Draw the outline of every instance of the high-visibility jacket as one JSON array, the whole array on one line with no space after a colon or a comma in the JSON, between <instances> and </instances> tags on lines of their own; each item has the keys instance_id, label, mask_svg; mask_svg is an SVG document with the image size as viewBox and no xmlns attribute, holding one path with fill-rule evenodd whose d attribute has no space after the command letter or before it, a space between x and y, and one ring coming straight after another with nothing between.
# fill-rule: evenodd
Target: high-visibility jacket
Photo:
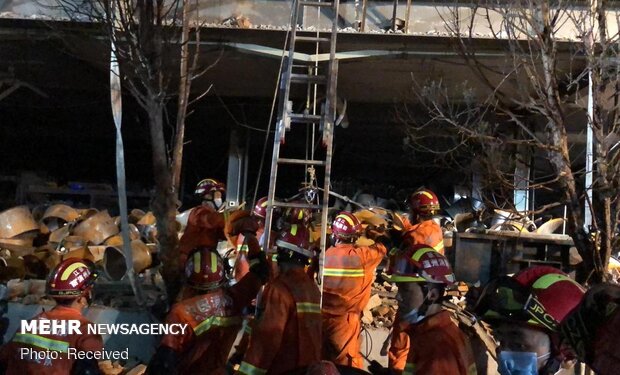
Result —
<instances>
[{"instance_id":1,"label":"high-visibility jacket","mask_svg":"<svg viewBox=\"0 0 620 375\"><path fill-rule=\"evenodd\" d=\"M398 310L393 324L390 341L390 345L388 353L388 367L393 375L397 375L402 374L406 364L410 346L410 340L406 330L409 325L401 321L399 312Z\"/></svg>"},{"instance_id":2,"label":"high-visibility jacket","mask_svg":"<svg viewBox=\"0 0 620 375\"><path fill-rule=\"evenodd\" d=\"M169 347L179 354L178 369L179 374L226 374L226 364L229 353L242 325L242 311L256 295L261 285L260 279L252 273L248 273L245 277L233 286L226 288L220 288L205 294L199 295L175 304L166 319L166 323L187 323L189 327L184 334L170 334L163 337L160 345Z\"/></svg>"},{"instance_id":3,"label":"high-visibility jacket","mask_svg":"<svg viewBox=\"0 0 620 375\"><path fill-rule=\"evenodd\" d=\"M387 253L386 247L379 243L369 247L352 244L341 243L329 248L325 253L322 315L323 313L323 358L331 361L336 364L363 368L363 359L360 353L360 336L361 314L370 297L371 287L375 279L376 268Z\"/></svg>"},{"instance_id":4,"label":"high-visibility jacket","mask_svg":"<svg viewBox=\"0 0 620 375\"><path fill-rule=\"evenodd\" d=\"M184 269L187 258L190 252L197 247L203 246L212 248L216 247L219 241L226 239L224 232L225 224L225 218L223 214L218 212L209 206L202 205L192 209L188 218L188 222L185 230L179 241L178 247L180 256L178 265L180 269Z\"/></svg>"},{"instance_id":5,"label":"high-visibility jacket","mask_svg":"<svg viewBox=\"0 0 620 375\"><path fill-rule=\"evenodd\" d=\"M235 280L239 281L249 272L250 266L249 255L260 253L261 249L257 239L253 233L244 233L236 236L236 247L237 255L234 267L234 274Z\"/></svg>"},{"instance_id":6,"label":"high-visibility jacket","mask_svg":"<svg viewBox=\"0 0 620 375\"><path fill-rule=\"evenodd\" d=\"M237 373L246 375L283 374L320 362L321 350L321 328L320 293L316 284L308 277L302 267L289 269L280 273L276 279L266 285L258 304L258 316L254 321L248 349Z\"/></svg>"},{"instance_id":7,"label":"high-visibility jacket","mask_svg":"<svg viewBox=\"0 0 620 375\"><path fill-rule=\"evenodd\" d=\"M416 224L412 224L407 220L403 220L404 225L403 242L400 248L405 248L410 246L424 244L436 250L444 255L443 233L440 226L433 219L422 221ZM408 352L409 352L410 341L408 336L402 329L402 325L399 314L397 314L394 321L390 347L388 355L389 363L389 367L393 373L399 374L404 368ZM391 251L391 256L394 255Z\"/></svg>"},{"instance_id":8,"label":"high-visibility jacket","mask_svg":"<svg viewBox=\"0 0 620 375\"><path fill-rule=\"evenodd\" d=\"M442 311L427 318L416 324L412 324L406 329L411 339L411 347L403 375L426 374L477 375L474 357L470 342L451 318L452 314L447 311Z\"/></svg>"},{"instance_id":9,"label":"high-visibility jacket","mask_svg":"<svg viewBox=\"0 0 620 375\"><path fill-rule=\"evenodd\" d=\"M430 247L444 255L443 231L438 223L431 219L422 221L416 224L411 224L405 221L405 225L403 237L403 246L410 246L422 244Z\"/></svg>"},{"instance_id":10,"label":"high-visibility jacket","mask_svg":"<svg viewBox=\"0 0 620 375\"><path fill-rule=\"evenodd\" d=\"M5 345L0 352L0 361L7 367L6 375L27 375L31 374L58 375L69 375L76 360L75 356L70 352L100 352L104 349L101 335L88 333L88 328L89 321L82 315L80 311L69 307L58 305L51 310L38 315L32 320L54 320L61 321L76 320L80 322L79 330L81 334L67 334L63 335L43 334L17 333L10 342ZM52 355L46 355L47 350L57 352L58 358L54 359L56 354ZM25 353L25 348L31 349Z\"/></svg>"},{"instance_id":11,"label":"high-visibility jacket","mask_svg":"<svg viewBox=\"0 0 620 375\"><path fill-rule=\"evenodd\" d=\"M190 213L185 231L179 241L178 247L180 256L179 263L179 268L183 270L189 254L193 249L201 246L215 248L220 241L228 240L232 246L237 244L237 236L243 233L256 233L258 225L255 219L251 217L248 211L240 210L219 212L208 206L203 206L194 207Z\"/></svg>"}]
</instances>

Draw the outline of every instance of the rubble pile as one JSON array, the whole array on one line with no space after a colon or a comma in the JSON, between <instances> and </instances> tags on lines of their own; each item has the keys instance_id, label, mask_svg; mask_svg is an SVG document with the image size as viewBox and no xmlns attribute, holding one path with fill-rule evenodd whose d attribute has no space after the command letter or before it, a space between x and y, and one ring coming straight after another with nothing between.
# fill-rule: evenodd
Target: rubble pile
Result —
<instances>
[{"instance_id":1,"label":"rubble pile","mask_svg":"<svg viewBox=\"0 0 620 375\"><path fill-rule=\"evenodd\" d=\"M362 319L362 323L365 328L373 327L374 328L391 328L393 324L396 315L397 307L396 295L397 287L387 282L375 282L371 289L371 297L367 305L363 311Z\"/></svg>"},{"instance_id":2,"label":"rubble pile","mask_svg":"<svg viewBox=\"0 0 620 375\"><path fill-rule=\"evenodd\" d=\"M109 360L99 362L99 367L102 372L106 375L117 375L121 374L130 375L143 375L146 371L146 365L142 364L131 364L129 363L124 366L117 361L113 362Z\"/></svg>"},{"instance_id":3,"label":"rubble pile","mask_svg":"<svg viewBox=\"0 0 620 375\"><path fill-rule=\"evenodd\" d=\"M7 298L12 301L28 304L53 304L53 301L45 298L45 280L50 270L64 259L73 257L90 260L98 266L103 283L120 281L126 273L126 267L119 217L112 218L106 210L100 211L94 208L84 209L76 209L64 204L56 204L31 210L25 206L19 206L0 212L0 282L5 283L7 287ZM155 241L155 219L153 214L134 209L129 214L130 227L129 235L135 273L146 275L152 280L157 272L144 272L157 264L157 245Z\"/></svg>"},{"instance_id":4,"label":"rubble pile","mask_svg":"<svg viewBox=\"0 0 620 375\"><path fill-rule=\"evenodd\" d=\"M367 305L363 310L362 321L364 328L390 328L393 326L398 306L396 295L398 289L397 285L386 282L375 282L371 289L371 297ZM469 290L468 284L459 282L456 286L447 291L447 295L452 296L452 302L457 305L464 308L464 297Z\"/></svg>"}]
</instances>

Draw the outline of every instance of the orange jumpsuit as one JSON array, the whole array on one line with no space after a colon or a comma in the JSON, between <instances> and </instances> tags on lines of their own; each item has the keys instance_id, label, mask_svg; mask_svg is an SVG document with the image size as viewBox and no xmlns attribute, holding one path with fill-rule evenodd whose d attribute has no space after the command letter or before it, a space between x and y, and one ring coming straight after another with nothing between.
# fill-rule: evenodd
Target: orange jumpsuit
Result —
<instances>
[{"instance_id":1,"label":"orange jumpsuit","mask_svg":"<svg viewBox=\"0 0 620 375\"><path fill-rule=\"evenodd\" d=\"M225 224L226 226L224 215L220 213L208 206L197 206L190 213L185 231L179 241L178 247L180 256L179 263L179 268L184 269L187 258L190 252L197 247L202 246L213 248L216 247L219 241L226 239L224 232Z\"/></svg>"},{"instance_id":2,"label":"orange jumpsuit","mask_svg":"<svg viewBox=\"0 0 620 375\"><path fill-rule=\"evenodd\" d=\"M69 307L59 305L48 312L43 312L34 318L40 320L80 320L80 334L54 335L50 334L25 334L17 333L10 342L5 345L0 352L0 360L7 368L6 375L25 375L29 374L56 375L69 375L76 360L68 355L75 348L76 354L80 352L103 351L102 337L97 334L89 334L87 328L89 321L83 317L80 311ZM22 353L21 348L29 348L41 354L37 357L33 354ZM57 352L58 358L53 360L51 355L45 355L47 350Z\"/></svg>"},{"instance_id":3,"label":"orange jumpsuit","mask_svg":"<svg viewBox=\"0 0 620 375\"><path fill-rule=\"evenodd\" d=\"M439 223L438 225L433 219L422 221L416 224L411 224L405 221L405 225L403 237L403 246L409 246L421 244L427 245L444 255L443 233Z\"/></svg>"},{"instance_id":4,"label":"orange jumpsuit","mask_svg":"<svg viewBox=\"0 0 620 375\"><path fill-rule=\"evenodd\" d=\"M307 275L302 267L289 269L285 272L281 272L276 279L266 285L258 306L259 313L253 324L249 347L237 373L246 375L287 374L319 362L321 358L321 327L320 294L318 287Z\"/></svg>"},{"instance_id":5,"label":"orange jumpsuit","mask_svg":"<svg viewBox=\"0 0 620 375\"><path fill-rule=\"evenodd\" d=\"M237 281L241 280L249 271L250 267L250 263L248 259L248 254L256 254L261 252L261 249L257 239L252 233L238 234L236 240L236 246L237 256L234 268L234 276Z\"/></svg>"},{"instance_id":6,"label":"orange jumpsuit","mask_svg":"<svg viewBox=\"0 0 620 375\"><path fill-rule=\"evenodd\" d=\"M442 311L416 324L410 325L406 330L412 339L412 347L408 357L403 375L423 374L477 375L474 357L470 342L456 324L452 321L450 312Z\"/></svg>"},{"instance_id":7,"label":"orange jumpsuit","mask_svg":"<svg viewBox=\"0 0 620 375\"><path fill-rule=\"evenodd\" d=\"M421 244L428 245L442 254L444 253L443 234L441 227L436 222L431 219L422 221L416 224L411 224L408 220L404 220L405 227L404 229L402 249L403 248ZM393 326L390 349L388 354L389 366L395 373L400 373L404 368L406 361L408 351L409 353L410 341L409 336L403 331L400 319L400 314L397 313Z\"/></svg>"},{"instance_id":8,"label":"orange jumpsuit","mask_svg":"<svg viewBox=\"0 0 620 375\"><path fill-rule=\"evenodd\" d=\"M252 273L248 273L241 281L229 288L220 288L205 294L199 295L175 304L166 319L166 323L185 323L190 324L184 335L167 335L162 338L161 345L169 347L179 354L178 369L178 374L226 374L226 364L228 355L242 324L242 309L249 304L256 295L261 285L260 279Z\"/></svg>"},{"instance_id":9,"label":"orange jumpsuit","mask_svg":"<svg viewBox=\"0 0 620 375\"><path fill-rule=\"evenodd\" d=\"M323 322L323 358L331 361L338 365L351 366L359 368L363 368L363 358L360 354L360 342L361 314L369 299L371 286L375 279L376 268L387 253L386 247L379 243L369 247L359 247L354 244L343 243L332 247L326 251L324 271L323 304L322 308Z\"/></svg>"}]
</instances>

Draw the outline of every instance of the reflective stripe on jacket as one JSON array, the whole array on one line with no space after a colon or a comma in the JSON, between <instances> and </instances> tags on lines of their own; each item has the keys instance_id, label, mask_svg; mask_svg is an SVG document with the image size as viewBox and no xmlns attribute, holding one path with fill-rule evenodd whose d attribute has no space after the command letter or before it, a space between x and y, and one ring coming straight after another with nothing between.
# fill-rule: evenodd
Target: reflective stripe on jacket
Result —
<instances>
[{"instance_id":1,"label":"reflective stripe on jacket","mask_svg":"<svg viewBox=\"0 0 620 375\"><path fill-rule=\"evenodd\" d=\"M404 370L403 375L426 374L474 375L477 373L474 356L469 340L452 320L450 311L442 311L423 320L419 323L410 325L407 330L411 340L411 347Z\"/></svg>"},{"instance_id":2,"label":"reflective stripe on jacket","mask_svg":"<svg viewBox=\"0 0 620 375\"><path fill-rule=\"evenodd\" d=\"M444 255L443 232L439 224L432 220L426 220L416 224L410 224L405 226L405 232L403 235L403 246L411 246L421 244L429 246Z\"/></svg>"},{"instance_id":3,"label":"reflective stripe on jacket","mask_svg":"<svg viewBox=\"0 0 620 375\"><path fill-rule=\"evenodd\" d=\"M78 310L64 306L58 305L49 311L41 313L33 319L44 320L54 320L63 321L76 320L80 321L79 330L82 334L71 334L61 335L43 334L17 333L11 341L0 349L0 362L7 368L6 375L13 375L40 374L47 375L65 375L70 373L76 358L69 358L68 353L70 348L78 352L86 351L91 352L99 352L103 350L103 343L101 335L88 333L88 326L89 322ZM58 352L57 358L45 354L47 350ZM31 354L23 355L22 348L29 348ZM41 353L38 357L34 352Z\"/></svg>"},{"instance_id":4,"label":"reflective stripe on jacket","mask_svg":"<svg viewBox=\"0 0 620 375\"><path fill-rule=\"evenodd\" d=\"M300 266L280 273L276 279L266 285L258 305L259 316L255 319L248 349L238 372L240 374L252 375L257 374L286 374L293 370L305 367L320 361L321 351L321 328L320 293L316 284L308 276Z\"/></svg>"},{"instance_id":5,"label":"reflective stripe on jacket","mask_svg":"<svg viewBox=\"0 0 620 375\"><path fill-rule=\"evenodd\" d=\"M261 286L260 279L251 272L233 286L228 288L222 288L184 300L174 305L165 322L170 324L175 323L188 324L189 328L182 334L170 334L163 337L160 345L169 347L179 354L178 374L186 374L201 373L218 375L226 373L226 363L233 344L242 325L242 311L244 307L249 305Z\"/></svg>"}]
</instances>

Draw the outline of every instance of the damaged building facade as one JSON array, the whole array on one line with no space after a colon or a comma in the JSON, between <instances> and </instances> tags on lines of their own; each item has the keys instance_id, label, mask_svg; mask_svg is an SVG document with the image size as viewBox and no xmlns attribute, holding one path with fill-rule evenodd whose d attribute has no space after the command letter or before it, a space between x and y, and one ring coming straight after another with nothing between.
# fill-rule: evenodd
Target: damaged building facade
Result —
<instances>
[{"instance_id":1,"label":"damaged building facade","mask_svg":"<svg viewBox=\"0 0 620 375\"><path fill-rule=\"evenodd\" d=\"M618 138L614 125L618 98L613 88L616 51L601 56L588 49L600 34L585 3L575 0L545 14L501 0L485 5L462 1L340 1L337 16L327 7L302 8L296 24L291 26L291 0L205 0L191 5L189 48L200 67L207 68L191 85L179 197L180 212L199 204L192 195L195 184L207 176L226 181L228 205L236 207L268 194L273 177L270 163L278 119L281 97L283 64L323 67L336 59L333 143L330 157L332 206L354 208L342 195L366 206L379 206L403 212L407 196L422 185L437 192L444 212L444 240L458 280L474 284L536 264L553 265L570 273L582 259L566 226L571 214L559 167L563 163L574 171L573 182L583 215L582 226L591 228L592 185L597 178L595 147L606 147L612 171ZM128 272L119 240L119 224L116 194L115 134L110 107L110 37L88 17L88 12L69 1L0 0L0 135L4 168L0 168L0 210L23 204L30 207L36 221L70 217L45 215L50 202L69 203L70 209L106 208L112 213L94 225L112 232L104 239L89 239L88 257L105 262L107 277L116 282ZM133 254L135 273L148 275L144 299L155 298L163 283L160 276L147 270L157 265L155 219L147 214L153 201L153 172L147 120L138 100L129 93L127 81L121 79L126 172ZM391 326L395 313L394 292L389 284L378 283L373 290L374 296L364 313L366 326ZM307 88L290 88L290 111L312 116L321 111L317 103L325 99L309 83ZM314 168L293 172L280 172L277 195L291 197L314 182ZM297 46L286 60L293 26L298 37L328 40L334 19L338 28L335 54L319 42ZM170 139L174 133L178 81L172 81L164 109L164 135ZM287 135L280 147L305 151L306 158L325 145L317 138ZM139 312L117 315L105 308L91 312L91 318L129 322L147 319ZM615 7L604 11L609 44L620 30ZM64 234L62 241L50 241L51 246L76 249L86 244ZM548 141L558 138L550 124L561 118L565 149ZM138 338L132 345L146 349L137 356L145 363L152 353ZM599 120L606 131L593 134L587 127ZM598 82L588 74L594 66L602 72ZM105 344L119 349L128 343L113 340ZM178 71L178 58L164 68ZM551 33L541 27L546 21L555 25ZM174 39L168 46L180 49L181 42ZM112 283L103 291L111 294L117 285ZM171 29L182 26L177 20L170 20ZM28 307L19 313L25 316L34 313ZM552 67L545 66L545 57L552 57ZM318 195L322 184L311 191ZM128 284L123 291L132 294Z\"/></svg>"}]
</instances>

